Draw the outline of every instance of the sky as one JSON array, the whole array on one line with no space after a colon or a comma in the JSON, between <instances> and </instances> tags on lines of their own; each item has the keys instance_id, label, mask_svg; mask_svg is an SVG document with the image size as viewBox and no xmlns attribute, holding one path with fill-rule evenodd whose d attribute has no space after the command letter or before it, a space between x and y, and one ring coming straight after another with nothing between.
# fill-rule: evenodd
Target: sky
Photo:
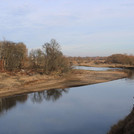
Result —
<instances>
[{"instance_id":1,"label":"sky","mask_svg":"<svg viewBox=\"0 0 134 134\"><path fill-rule=\"evenodd\" d=\"M29 50L39 48L45 43L50 41L52 39L56 39L59 44L61 45L62 51L66 56L108 56L115 53L121 53L134 54L134 0L0 0L0 40L9 40L15 42L24 42Z\"/></svg>"}]
</instances>

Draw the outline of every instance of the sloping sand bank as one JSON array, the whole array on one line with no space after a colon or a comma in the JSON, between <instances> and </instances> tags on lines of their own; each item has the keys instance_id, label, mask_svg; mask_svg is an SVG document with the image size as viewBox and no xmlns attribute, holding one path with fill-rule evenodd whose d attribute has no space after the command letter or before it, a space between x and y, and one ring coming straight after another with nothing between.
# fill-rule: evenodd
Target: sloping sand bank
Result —
<instances>
[{"instance_id":1,"label":"sloping sand bank","mask_svg":"<svg viewBox=\"0 0 134 134\"><path fill-rule=\"evenodd\" d=\"M0 73L0 97L4 97L21 94L28 93L32 92L45 90L52 89L67 88L71 87L87 85L92 84L100 83L110 81L127 77L127 74L122 71L96 71L78 70L72 70L71 72L63 76L51 75L43 75L35 74L31 76L27 75L17 74L15 74L15 76L7 74L8 73Z\"/></svg>"}]
</instances>

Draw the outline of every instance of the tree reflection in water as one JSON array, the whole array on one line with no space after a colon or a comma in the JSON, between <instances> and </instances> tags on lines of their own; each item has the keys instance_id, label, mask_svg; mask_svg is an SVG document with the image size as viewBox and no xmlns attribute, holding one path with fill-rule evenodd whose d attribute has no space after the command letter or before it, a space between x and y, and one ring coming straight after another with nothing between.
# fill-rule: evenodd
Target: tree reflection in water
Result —
<instances>
[{"instance_id":1,"label":"tree reflection in water","mask_svg":"<svg viewBox=\"0 0 134 134\"><path fill-rule=\"evenodd\" d=\"M20 95L22 96L17 96L6 98L0 98L0 114L7 112L7 111L16 106L17 102L23 103L27 100L28 96L26 95Z\"/></svg>"},{"instance_id":2,"label":"tree reflection in water","mask_svg":"<svg viewBox=\"0 0 134 134\"><path fill-rule=\"evenodd\" d=\"M32 102L34 102L41 103L44 99L48 101L55 101L59 99L59 98L63 96L62 95L63 93L67 93L69 89L50 89L52 90L47 90L39 92L36 92L32 94L31 93L31 97L30 95Z\"/></svg>"},{"instance_id":3,"label":"tree reflection in water","mask_svg":"<svg viewBox=\"0 0 134 134\"><path fill-rule=\"evenodd\" d=\"M134 78L134 71L130 70L127 71L128 77L129 79L133 80Z\"/></svg>"},{"instance_id":4,"label":"tree reflection in water","mask_svg":"<svg viewBox=\"0 0 134 134\"><path fill-rule=\"evenodd\" d=\"M41 103L44 99L48 101L53 100L51 101L55 101L57 100L61 97L63 93L67 93L69 89L50 89L52 90L47 90L40 92L33 93L29 95L30 96L32 101L34 102ZM27 102L26 101L28 98L28 95L22 95L20 96L16 96L5 98L0 98L0 115L3 114L12 108L15 107L18 102L21 103Z\"/></svg>"}]
</instances>

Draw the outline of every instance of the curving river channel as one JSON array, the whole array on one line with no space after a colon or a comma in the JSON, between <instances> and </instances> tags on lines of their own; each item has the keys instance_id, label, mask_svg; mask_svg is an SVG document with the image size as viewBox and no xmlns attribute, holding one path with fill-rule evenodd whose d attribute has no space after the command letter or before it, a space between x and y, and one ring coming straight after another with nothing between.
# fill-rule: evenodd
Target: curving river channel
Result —
<instances>
[{"instance_id":1,"label":"curving river channel","mask_svg":"<svg viewBox=\"0 0 134 134\"><path fill-rule=\"evenodd\" d=\"M60 89L50 90L23 95L14 97L6 98L0 98L0 134L106 134L109 130L111 126L121 119L128 115L131 110L133 106L134 87L134 83L133 79L125 78L127 79L122 79L109 82L91 85L66 89Z\"/></svg>"}]
</instances>

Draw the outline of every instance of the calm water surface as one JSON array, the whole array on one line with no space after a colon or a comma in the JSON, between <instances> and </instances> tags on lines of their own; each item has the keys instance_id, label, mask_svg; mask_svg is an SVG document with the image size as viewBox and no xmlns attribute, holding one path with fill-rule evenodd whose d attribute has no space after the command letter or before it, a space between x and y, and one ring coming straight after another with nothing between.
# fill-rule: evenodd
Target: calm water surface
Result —
<instances>
[{"instance_id":1,"label":"calm water surface","mask_svg":"<svg viewBox=\"0 0 134 134\"><path fill-rule=\"evenodd\" d=\"M94 67L80 66L75 66L73 67L77 69L90 70L97 71L101 71L112 70L110 69L114 70L112 69L116 70L114 69L120 69L121 71L121 68L115 68L101 67Z\"/></svg>"},{"instance_id":2,"label":"calm water surface","mask_svg":"<svg viewBox=\"0 0 134 134\"><path fill-rule=\"evenodd\" d=\"M67 89L50 90L42 92L38 92L15 97L5 98L0 98L0 134L106 134L112 125L129 114L133 106L134 86L134 81L129 79L122 79L119 80L98 84Z\"/></svg>"}]
</instances>

